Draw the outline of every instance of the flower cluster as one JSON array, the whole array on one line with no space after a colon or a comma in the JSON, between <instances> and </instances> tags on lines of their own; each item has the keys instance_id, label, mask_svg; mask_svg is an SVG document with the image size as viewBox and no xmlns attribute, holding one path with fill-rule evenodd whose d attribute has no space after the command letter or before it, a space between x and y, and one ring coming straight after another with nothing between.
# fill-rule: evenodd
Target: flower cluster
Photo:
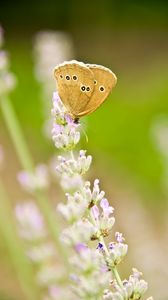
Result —
<instances>
[{"instance_id":1,"label":"flower cluster","mask_svg":"<svg viewBox=\"0 0 168 300\"><path fill-rule=\"evenodd\" d=\"M63 174L68 174L68 176L74 176L72 175L77 174L84 175L89 169L91 164L92 158L90 155L86 157L86 151L82 150L81 150L77 159L74 159L74 157L67 159L66 158L62 156L58 156L59 165L58 165L56 169L60 174L65 175Z\"/></svg>"},{"instance_id":2,"label":"flower cluster","mask_svg":"<svg viewBox=\"0 0 168 300\"><path fill-rule=\"evenodd\" d=\"M19 232L20 236L24 238L26 240L40 240L45 237L46 237L46 230L43 218L38 208L33 201L29 201L22 204L18 204L15 209L16 218L17 218L19 225Z\"/></svg>"},{"instance_id":3,"label":"flower cluster","mask_svg":"<svg viewBox=\"0 0 168 300\"><path fill-rule=\"evenodd\" d=\"M18 175L18 180L21 185L26 191L31 192L38 189L44 189L48 188L49 184L49 178L48 169L46 165L42 164L38 165L37 165L34 171L34 173L26 171L20 171Z\"/></svg>"},{"instance_id":4,"label":"flower cluster","mask_svg":"<svg viewBox=\"0 0 168 300\"><path fill-rule=\"evenodd\" d=\"M9 92L15 87L16 81L15 77L14 76L9 70L9 59L8 55L6 51L2 50L3 42L4 42L3 35L3 31L1 27L0 28L0 96L5 94Z\"/></svg>"},{"instance_id":5,"label":"flower cluster","mask_svg":"<svg viewBox=\"0 0 168 300\"><path fill-rule=\"evenodd\" d=\"M65 276L65 272L59 265L59 275L57 269L57 265L56 263L57 259L56 252L54 244L50 241L49 236L44 219L39 209L32 199L31 201L27 201L17 205L15 209L15 213L17 221L19 234L25 242L26 254L33 264L36 271L36 281L38 285L42 288L46 295L44 299L51 300L62 299L59 290L56 294L58 284Z\"/></svg>"},{"instance_id":6,"label":"flower cluster","mask_svg":"<svg viewBox=\"0 0 168 300\"><path fill-rule=\"evenodd\" d=\"M90 181L84 181L82 176L88 171L92 160L92 156L86 156L86 151L81 150L78 155L74 154L73 150L80 138L80 134L78 130L80 125L75 123L66 113L65 109L59 98L58 94L54 94L52 114L54 117L53 132L52 130L54 144L59 149L66 151L66 156L59 156L56 171L60 179L61 184L66 193L67 200L65 204L61 203L57 206L58 210L63 216L68 224L68 227L64 229L61 237L66 246L73 251L73 255L69 259L73 271L70 277L72 282L72 290L78 299L92 299L127 300L132 299L137 300L141 298L147 289L147 284L144 280L140 279L140 273L134 269L132 274L128 280L121 280L118 272L117 267L123 260L128 250L128 245L124 243L124 239L121 233L115 232L115 240L107 244L106 237L110 237L115 221L113 214L114 210L105 196L105 192L101 191L98 178L95 180L92 189ZM78 179L75 182L74 178Z\"/></svg>"},{"instance_id":7,"label":"flower cluster","mask_svg":"<svg viewBox=\"0 0 168 300\"><path fill-rule=\"evenodd\" d=\"M117 285L116 281L113 281L111 285L113 292L109 290L104 291L104 294L103 299L106 300L121 300L130 299L137 300L141 299L141 296L146 292L147 288L147 283L143 280L141 278L142 273L141 273L134 268L133 269L133 273L134 274L130 275L128 280L124 280L123 283L122 287ZM146 300L152 300L153 298L151 297Z\"/></svg>"},{"instance_id":8,"label":"flower cluster","mask_svg":"<svg viewBox=\"0 0 168 300\"><path fill-rule=\"evenodd\" d=\"M80 132L77 130L79 126L79 124L74 123L73 119L68 115L66 115L65 109L59 97L57 92L55 92L53 96L53 107L51 112L54 119L53 127L52 132L52 138L56 147L59 149L68 150L72 150L79 141L80 139Z\"/></svg>"},{"instance_id":9,"label":"flower cluster","mask_svg":"<svg viewBox=\"0 0 168 300\"><path fill-rule=\"evenodd\" d=\"M76 251L75 255L71 258L71 262L73 267L76 271L76 273L71 275L71 279L73 284L74 284L72 289L78 297L77 299L101 299L102 295L104 291L104 287L107 286L110 280L110 274L107 269L105 262L102 255L98 250L92 249L82 244L76 244Z\"/></svg>"}]
</instances>

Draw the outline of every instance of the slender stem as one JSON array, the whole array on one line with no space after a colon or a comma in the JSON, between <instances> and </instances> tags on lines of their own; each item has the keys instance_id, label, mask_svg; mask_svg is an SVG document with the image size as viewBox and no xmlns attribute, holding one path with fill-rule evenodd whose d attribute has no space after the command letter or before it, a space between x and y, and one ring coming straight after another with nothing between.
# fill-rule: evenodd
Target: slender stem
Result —
<instances>
[{"instance_id":1,"label":"slender stem","mask_svg":"<svg viewBox=\"0 0 168 300\"><path fill-rule=\"evenodd\" d=\"M15 148L19 159L24 169L30 172L34 172L34 165L30 154L21 128L15 112L9 99L7 96L3 96L0 100L1 107L2 111L6 124L7 127ZM50 205L48 199L39 191L34 191L34 195L37 199L40 208L46 220L46 222L48 226L55 243L58 250L64 258L64 260L68 268L67 257L67 253L66 255L65 249L62 245L59 239L59 225L57 224L56 217L53 210Z\"/></svg>"},{"instance_id":2,"label":"slender stem","mask_svg":"<svg viewBox=\"0 0 168 300\"><path fill-rule=\"evenodd\" d=\"M116 266L114 267L112 267L112 272L118 284L121 288L123 288L123 284L117 269ZM109 251L107 247L104 239L103 236L100 236L99 240L103 245L105 252L107 256L111 256L110 255Z\"/></svg>"},{"instance_id":3,"label":"slender stem","mask_svg":"<svg viewBox=\"0 0 168 300\"><path fill-rule=\"evenodd\" d=\"M5 242L16 273L20 283L25 296L27 300L30 300L39 299L39 292L36 287L35 283L33 280L33 270L31 266L25 256L23 248L19 239L15 231L15 225L12 214L12 209L4 187L2 183L0 181L0 228Z\"/></svg>"},{"instance_id":4,"label":"slender stem","mask_svg":"<svg viewBox=\"0 0 168 300\"><path fill-rule=\"evenodd\" d=\"M71 152L70 152L72 160L75 160L74 154L72 149Z\"/></svg>"},{"instance_id":5,"label":"slender stem","mask_svg":"<svg viewBox=\"0 0 168 300\"><path fill-rule=\"evenodd\" d=\"M121 288L123 288L123 284L117 269L116 267L113 267L112 270L114 277L115 277L118 284Z\"/></svg>"},{"instance_id":6,"label":"slender stem","mask_svg":"<svg viewBox=\"0 0 168 300\"><path fill-rule=\"evenodd\" d=\"M25 170L33 171L33 163L29 152L24 138L23 133L19 124L17 117L13 108L11 104L10 100L7 96L3 96L0 100L1 101L0 103L4 119L8 128L12 140L16 151L22 165Z\"/></svg>"}]
</instances>

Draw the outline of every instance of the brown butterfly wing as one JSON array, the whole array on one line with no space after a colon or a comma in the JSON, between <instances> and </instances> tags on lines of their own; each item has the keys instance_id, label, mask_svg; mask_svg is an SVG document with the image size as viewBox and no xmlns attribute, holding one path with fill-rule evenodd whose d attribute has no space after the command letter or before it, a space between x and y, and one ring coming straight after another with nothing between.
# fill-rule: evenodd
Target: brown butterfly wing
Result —
<instances>
[{"instance_id":1,"label":"brown butterfly wing","mask_svg":"<svg viewBox=\"0 0 168 300\"><path fill-rule=\"evenodd\" d=\"M57 87L59 95L69 114L71 114L74 118L82 114L86 107L89 102L95 88L94 83L94 76L92 70L84 64L76 61L70 61L60 65L55 68L54 73L55 77L57 81Z\"/></svg>"},{"instance_id":2,"label":"brown butterfly wing","mask_svg":"<svg viewBox=\"0 0 168 300\"><path fill-rule=\"evenodd\" d=\"M110 70L109 69L102 66L96 65L87 64L87 65L94 75L94 85L95 83L94 91L89 101L85 107L83 111L78 114L78 117L82 117L83 116L91 113L94 111L104 102L111 92L114 86L116 85L117 79L114 73Z\"/></svg>"}]
</instances>

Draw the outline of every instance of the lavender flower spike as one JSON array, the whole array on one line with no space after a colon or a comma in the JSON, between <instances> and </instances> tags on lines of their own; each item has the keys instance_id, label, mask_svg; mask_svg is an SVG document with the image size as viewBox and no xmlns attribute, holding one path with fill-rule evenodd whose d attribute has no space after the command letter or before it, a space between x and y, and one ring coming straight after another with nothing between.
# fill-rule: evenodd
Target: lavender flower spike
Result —
<instances>
[{"instance_id":1,"label":"lavender flower spike","mask_svg":"<svg viewBox=\"0 0 168 300\"><path fill-rule=\"evenodd\" d=\"M105 192L101 191L98 178L94 181L92 189L90 181L84 181L83 176L89 170L92 159L91 155L86 156L86 151L83 150L79 151L79 155L74 154L73 150L80 139L79 124L75 124L71 117L66 115L66 110L57 94L54 93L52 114L54 121L52 135L55 146L59 149L67 152L66 156L59 155L58 160L58 164L56 168L59 178L67 199L66 203L60 203L57 208L67 222L67 227L63 230L61 238L66 247L71 254L69 258L69 262L72 267L72 274L69 273L72 284L71 288L75 298L73 299L94 300L140 300L147 289L147 283L141 279L141 273L134 269L132 274L127 281L121 279L117 269L118 265L122 262L126 255L128 250L128 246L124 241L122 234L118 232L114 233L113 228L115 221L113 214L114 210L105 196ZM112 234L116 236L114 240L107 244L106 237L111 238ZM147 299L152 300L152 298Z\"/></svg>"},{"instance_id":2,"label":"lavender flower spike","mask_svg":"<svg viewBox=\"0 0 168 300\"><path fill-rule=\"evenodd\" d=\"M77 129L81 126L78 124L74 123L70 116L66 114L65 108L62 103L59 97L57 92L56 91L53 95L53 104L52 115L54 119L52 133L52 138L57 148L65 150L72 150L79 141L80 139L80 133Z\"/></svg>"}]
</instances>

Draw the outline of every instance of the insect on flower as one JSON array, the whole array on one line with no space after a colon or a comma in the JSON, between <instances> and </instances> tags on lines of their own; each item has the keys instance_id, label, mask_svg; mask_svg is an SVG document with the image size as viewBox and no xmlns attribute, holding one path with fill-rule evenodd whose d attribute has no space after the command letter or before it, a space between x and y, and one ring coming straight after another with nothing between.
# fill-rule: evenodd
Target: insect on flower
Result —
<instances>
[{"instance_id":1,"label":"insect on flower","mask_svg":"<svg viewBox=\"0 0 168 300\"><path fill-rule=\"evenodd\" d=\"M62 101L66 108L68 114L76 121L81 117L89 114L95 111L107 98L116 84L117 80L116 76L111 70L100 65L86 64L73 60L74 61L65 62L57 66L54 71L54 75L56 79L57 83L57 87L58 93Z\"/></svg>"}]
</instances>

